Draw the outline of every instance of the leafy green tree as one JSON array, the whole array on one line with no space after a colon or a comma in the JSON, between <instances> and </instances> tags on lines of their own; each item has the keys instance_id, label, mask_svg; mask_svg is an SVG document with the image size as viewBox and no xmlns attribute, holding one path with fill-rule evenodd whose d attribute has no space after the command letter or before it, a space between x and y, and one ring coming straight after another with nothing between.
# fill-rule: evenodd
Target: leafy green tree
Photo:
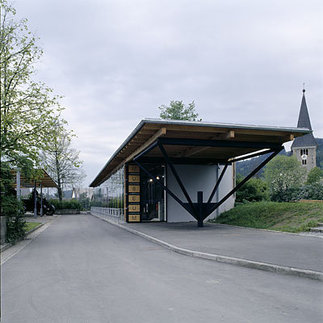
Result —
<instances>
[{"instance_id":1,"label":"leafy green tree","mask_svg":"<svg viewBox=\"0 0 323 323\"><path fill-rule=\"evenodd\" d=\"M322 173L323 173L321 169L317 167L313 167L315 168L311 169L307 176L307 179L306 184L313 184L319 182L322 177Z\"/></svg>"},{"instance_id":2,"label":"leafy green tree","mask_svg":"<svg viewBox=\"0 0 323 323\"><path fill-rule=\"evenodd\" d=\"M3 160L9 161L13 164L18 165L20 164L39 165L39 151L47 149L48 144L54 136L53 131L59 117L61 109L58 101L59 97L54 95L52 90L40 82L36 82L33 78L35 71L35 64L42 55L42 51L36 44L36 39L28 29L27 23L27 19L17 20L15 16L16 12L14 8L8 4L6 0L0 0L0 99L1 121L1 135L0 146ZM64 125L64 121L61 120L59 124Z\"/></svg>"},{"instance_id":3,"label":"leafy green tree","mask_svg":"<svg viewBox=\"0 0 323 323\"><path fill-rule=\"evenodd\" d=\"M162 119L183 120L197 121L201 121L203 119L197 120L198 114L195 110L195 105L194 101L193 101L186 106L184 105L183 101L171 101L169 106L163 105L159 107L160 111L160 116Z\"/></svg>"},{"instance_id":4,"label":"leafy green tree","mask_svg":"<svg viewBox=\"0 0 323 323\"><path fill-rule=\"evenodd\" d=\"M62 201L63 193L63 189L67 187L71 187L81 181L85 176L81 166L83 162L79 158L79 151L75 150L71 145L71 135L64 130L62 131L59 126L54 137L51 142L48 143L47 148L42 154L43 164L45 169L58 185L58 197L60 201Z\"/></svg>"},{"instance_id":5,"label":"leafy green tree","mask_svg":"<svg viewBox=\"0 0 323 323\"><path fill-rule=\"evenodd\" d=\"M270 189L271 196L276 196L285 191L291 189L298 188L304 184L306 179L306 171L297 160L295 156L291 156L291 157L280 155L271 160L267 165L264 172L265 179Z\"/></svg>"}]
</instances>

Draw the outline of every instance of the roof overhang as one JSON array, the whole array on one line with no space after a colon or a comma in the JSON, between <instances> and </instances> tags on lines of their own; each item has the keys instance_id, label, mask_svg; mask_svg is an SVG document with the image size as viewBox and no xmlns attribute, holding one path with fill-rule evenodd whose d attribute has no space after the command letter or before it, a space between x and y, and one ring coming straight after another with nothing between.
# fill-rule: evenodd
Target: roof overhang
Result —
<instances>
[{"instance_id":1,"label":"roof overhang","mask_svg":"<svg viewBox=\"0 0 323 323\"><path fill-rule=\"evenodd\" d=\"M130 162L137 156L148 148L150 152L146 152L144 157L146 162L154 162L158 161L162 162L163 156L157 146L151 149L153 143L157 141L162 142L168 155L174 163L187 164L212 164L233 161L240 156L250 154L260 150L273 149L280 147L284 143L292 140L297 137L310 133L310 129L301 128L249 125L215 123L172 120L150 119L146 119L141 121L138 125L112 156L90 185L91 187L95 187L101 184L112 174L126 163Z\"/></svg>"},{"instance_id":2,"label":"roof overhang","mask_svg":"<svg viewBox=\"0 0 323 323\"><path fill-rule=\"evenodd\" d=\"M21 173L20 180L20 187L23 188L33 188L36 184L36 188L41 186L44 188L58 188L58 187L54 180L49 176L45 170L42 169L38 171L40 175L35 179L33 179L25 178ZM17 171L12 169L11 173L15 176L15 180L14 187L16 187L16 175Z\"/></svg>"}]
</instances>

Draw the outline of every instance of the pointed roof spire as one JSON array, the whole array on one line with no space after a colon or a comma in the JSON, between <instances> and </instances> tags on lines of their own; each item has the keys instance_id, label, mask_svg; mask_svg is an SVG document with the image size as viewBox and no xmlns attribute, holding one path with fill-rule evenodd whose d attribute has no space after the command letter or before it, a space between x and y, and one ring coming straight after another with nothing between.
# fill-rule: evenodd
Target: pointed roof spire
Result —
<instances>
[{"instance_id":1,"label":"pointed roof spire","mask_svg":"<svg viewBox=\"0 0 323 323\"><path fill-rule=\"evenodd\" d=\"M307 128L311 130L312 130L310 119L306 102L305 95L305 89L302 90L303 94L302 98L301 105L298 122L297 127L302 128Z\"/></svg>"},{"instance_id":2,"label":"pointed roof spire","mask_svg":"<svg viewBox=\"0 0 323 323\"><path fill-rule=\"evenodd\" d=\"M300 110L297 126L299 128L307 128L311 130L312 130L310 119L306 102L305 95L305 83L303 83L303 88L302 92L303 92ZM292 148L301 147L317 146L316 142L312 133L299 137L295 139L292 145Z\"/></svg>"}]
</instances>

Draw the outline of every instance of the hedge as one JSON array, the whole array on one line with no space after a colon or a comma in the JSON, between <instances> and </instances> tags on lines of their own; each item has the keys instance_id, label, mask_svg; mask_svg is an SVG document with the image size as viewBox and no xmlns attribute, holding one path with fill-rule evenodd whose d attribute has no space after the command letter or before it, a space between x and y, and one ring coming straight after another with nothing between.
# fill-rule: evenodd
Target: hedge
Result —
<instances>
[{"instance_id":1,"label":"hedge","mask_svg":"<svg viewBox=\"0 0 323 323\"><path fill-rule=\"evenodd\" d=\"M73 200L66 200L60 201L57 199L52 199L51 198L50 203L54 205L55 209L59 210L62 209L72 209L81 210L82 207L79 201L77 200L71 199Z\"/></svg>"}]
</instances>

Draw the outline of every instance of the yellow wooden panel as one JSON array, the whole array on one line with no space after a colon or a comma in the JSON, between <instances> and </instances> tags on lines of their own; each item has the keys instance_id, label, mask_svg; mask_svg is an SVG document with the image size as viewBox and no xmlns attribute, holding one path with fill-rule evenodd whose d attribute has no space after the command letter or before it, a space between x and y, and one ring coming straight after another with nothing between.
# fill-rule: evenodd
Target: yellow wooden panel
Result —
<instances>
[{"instance_id":1,"label":"yellow wooden panel","mask_svg":"<svg viewBox=\"0 0 323 323\"><path fill-rule=\"evenodd\" d=\"M125 184L123 188L124 190L124 221L126 221L127 217L127 205L126 201L127 202L126 198L127 194L127 187L126 183L123 184ZM124 168L124 180L125 182L126 174L126 168Z\"/></svg>"},{"instance_id":2,"label":"yellow wooden panel","mask_svg":"<svg viewBox=\"0 0 323 323\"><path fill-rule=\"evenodd\" d=\"M129 185L128 190L130 193L139 193L140 191L140 186L138 185Z\"/></svg>"},{"instance_id":3,"label":"yellow wooden panel","mask_svg":"<svg viewBox=\"0 0 323 323\"><path fill-rule=\"evenodd\" d=\"M140 181L140 176L138 175L129 175L128 178L128 180L130 183L137 182L139 183Z\"/></svg>"},{"instance_id":4,"label":"yellow wooden panel","mask_svg":"<svg viewBox=\"0 0 323 323\"><path fill-rule=\"evenodd\" d=\"M140 215L138 214L129 214L129 222L140 222Z\"/></svg>"},{"instance_id":5,"label":"yellow wooden panel","mask_svg":"<svg viewBox=\"0 0 323 323\"><path fill-rule=\"evenodd\" d=\"M140 212L140 204L131 204L129 205L128 206L129 212Z\"/></svg>"},{"instance_id":6,"label":"yellow wooden panel","mask_svg":"<svg viewBox=\"0 0 323 323\"><path fill-rule=\"evenodd\" d=\"M129 195L128 198L128 202L133 202L131 203L140 202L140 195Z\"/></svg>"},{"instance_id":7,"label":"yellow wooden panel","mask_svg":"<svg viewBox=\"0 0 323 323\"><path fill-rule=\"evenodd\" d=\"M135 173L139 173L139 166L135 165L128 165L128 170L130 173L133 172Z\"/></svg>"}]
</instances>

